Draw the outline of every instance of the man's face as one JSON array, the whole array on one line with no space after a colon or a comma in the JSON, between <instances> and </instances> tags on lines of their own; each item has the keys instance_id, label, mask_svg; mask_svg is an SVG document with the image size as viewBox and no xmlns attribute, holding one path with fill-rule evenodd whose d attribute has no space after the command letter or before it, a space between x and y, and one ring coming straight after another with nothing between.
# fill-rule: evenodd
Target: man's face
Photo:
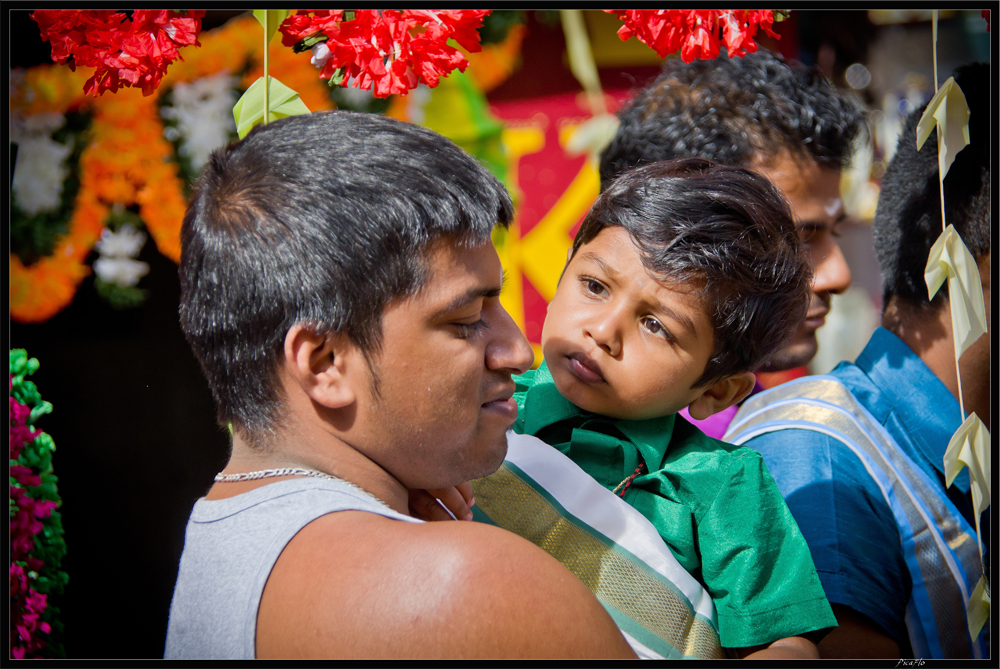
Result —
<instances>
[{"instance_id":1,"label":"man's face","mask_svg":"<svg viewBox=\"0 0 1000 669\"><path fill-rule=\"evenodd\" d=\"M687 406L702 393L691 385L700 378L713 351L713 331L699 296L689 287L660 283L647 272L628 233L618 226L603 229L592 241L582 246L567 266L548 310L542 333L542 351L560 394L585 410L617 418L643 419L673 414Z\"/></svg>"},{"instance_id":2,"label":"man's face","mask_svg":"<svg viewBox=\"0 0 1000 669\"><path fill-rule=\"evenodd\" d=\"M359 401L357 420L366 424L363 449L375 461L408 488L429 489L447 487L494 472L506 457L506 431L518 415L511 375L525 372L534 360L529 343L499 302L503 268L491 243L465 249L446 238L433 243L427 251L428 278L424 287L412 298L396 301L386 309L383 319L383 345L374 362L373 370L380 380L377 395L371 392Z\"/></svg>"},{"instance_id":3,"label":"man's face","mask_svg":"<svg viewBox=\"0 0 1000 669\"><path fill-rule=\"evenodd\" d=\"M821 167L808 157L794 157L786 153L754 168L780 189L788 201L801 239L813 267L812 296L807 316L785 347L770 357L764 371L778 371L806 365L816 354L818 346L815 331L823 325L829 309L832 295L842 293L850 286L851 278L850 270L836 240L838 224L845 218L840 193L840 170Z\"/></svg>"}]
</instances>

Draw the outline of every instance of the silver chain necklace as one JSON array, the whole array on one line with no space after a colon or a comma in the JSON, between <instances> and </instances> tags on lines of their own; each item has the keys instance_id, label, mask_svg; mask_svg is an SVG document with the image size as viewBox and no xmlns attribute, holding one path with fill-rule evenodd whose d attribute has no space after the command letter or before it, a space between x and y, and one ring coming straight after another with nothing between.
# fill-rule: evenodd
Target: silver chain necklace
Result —
<instances>
[{"instance_id":1,"label":"silver chain necklace","mask_svg":"<svg viewBox=\"0 0 1000 669\"><path fill-rule=\"evenodd\" d=\"M336 476L315 470L295 467L296 468L284 468L268 469L249 472L229 474L219 473L213 478L215 482L237 482L255 480L265 478L285 476L300 476L329 479L338 481L356 490L389 509L387 504L367 491L353 483Z\"/></svg>"}]
</instances>

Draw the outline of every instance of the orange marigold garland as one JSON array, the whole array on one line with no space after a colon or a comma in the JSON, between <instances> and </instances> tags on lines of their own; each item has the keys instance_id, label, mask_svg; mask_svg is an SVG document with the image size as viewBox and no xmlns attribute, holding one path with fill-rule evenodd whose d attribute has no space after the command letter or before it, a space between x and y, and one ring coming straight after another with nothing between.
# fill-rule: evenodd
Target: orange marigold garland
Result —
<instances>
[{"instance_id":1,"label":"orange marigold garland","mask_svg":"<svg viewBox=\"0 0 1000 669\"><path fill-rule=\"evenodd\" d=\"M180 256L179 232L186 206L183 183L173 145L164 138L164 123L158 114L157 97L179 82L189 82L225 71L243 77L243 87L254 81L263 58L258 22L246 16L199 36L201 46L181 49L184 58L173 63L164 75L156 95L144 97L139 86L94 98L84 93L84 84L93 73L92 69L45 65L11 74L10 114L25 117L43 113L62 113L83 108L93 111L88 144L79 158L80 187L65 235L58 238L52 253L27 266L15 252L10 255L10 315L13 320L25 323L44 322L66 307L91 269L86 261L111 219L113 208L136 211L160 252L178 263ZM326 83L318 78L307 54L296 54L274 42L269 53L271 72L295 88L312 111L333 108Z\"/></svg>"}]
</instances>

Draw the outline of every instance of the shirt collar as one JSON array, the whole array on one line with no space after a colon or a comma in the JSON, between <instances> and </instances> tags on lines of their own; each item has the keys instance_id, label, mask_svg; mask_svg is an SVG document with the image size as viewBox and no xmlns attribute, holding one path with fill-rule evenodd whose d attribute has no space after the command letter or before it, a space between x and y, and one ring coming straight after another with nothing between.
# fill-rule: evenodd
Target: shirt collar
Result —
<instances>
[{"instance_id":1,"label":"shirt collar","mask_svg":"<svg viewBox=\"0 0 1000 669\"><path fill-rule=\"evenodd\" d=\"M603 419L611 423L633 444L638 448L650 471L657 471L664 458L672 435L675 419L675 414L657 418L640 420L618 419L602 416L581 409L560 395L544 361L530 379L522 409L523 431L528 434L534 434L551 425L569 419ZM521 378L528 381L528 374Z\"/></svg>"},{"instance_id":2,"label":"shirt collar","mask_svg":"<svg viewBox=\"0 0 1000 669\"><path fill-rule=\"evenodd\" d=\"M931 464L937 471L944 475L943 456L952 436L961 424L957 399L929 368L902 340L885 328L877 327L868 344L855 363L878 387L891 411L906 428L914 446ZM968 477L961 477L954 482L964 492L968 491Z\"/></svg>"}]
</instances>

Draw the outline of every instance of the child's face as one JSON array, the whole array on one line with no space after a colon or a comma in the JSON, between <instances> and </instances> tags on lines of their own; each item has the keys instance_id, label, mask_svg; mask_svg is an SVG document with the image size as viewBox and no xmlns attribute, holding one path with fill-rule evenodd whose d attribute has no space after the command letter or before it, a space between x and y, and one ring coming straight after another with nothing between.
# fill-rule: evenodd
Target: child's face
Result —
<instances>
[{"instance_id":1,"label":"child's face","mask_svg":"<svg viewBox=\"0 0 1000 669\"><path fill-rule=\"evenodd\" d=\"M542 333L542 352L558 389L564 397L585 410L616 418L643 419L674 414L700 396L704 388L692 389L692 385L702 374L713 351L713 329L694 289L684 284L662 284L648 274L628 233L618 226L602 230L593 240L580 248L568 265L548 310Z\"/></svg>"}]
</instances>

